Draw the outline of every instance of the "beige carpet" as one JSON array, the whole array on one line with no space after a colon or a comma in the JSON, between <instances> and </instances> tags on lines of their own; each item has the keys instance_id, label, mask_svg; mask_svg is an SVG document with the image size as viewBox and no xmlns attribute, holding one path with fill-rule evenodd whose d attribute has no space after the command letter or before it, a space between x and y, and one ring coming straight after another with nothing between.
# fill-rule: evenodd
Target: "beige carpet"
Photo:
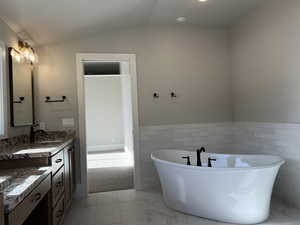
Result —
<instances>
[{"instance_id":1,"label":"beige carpet","mask_svg":"<svg viewBox=\"0 0 300 225\"><path fill-rule=\"evenodd\" d=\"M112 153L92 154L88 155L88 181L89 193L94 193L111 191L129 189L133 188L133 168L130 162L128 154L121 152Z\"/></svg>"}]
</instances>

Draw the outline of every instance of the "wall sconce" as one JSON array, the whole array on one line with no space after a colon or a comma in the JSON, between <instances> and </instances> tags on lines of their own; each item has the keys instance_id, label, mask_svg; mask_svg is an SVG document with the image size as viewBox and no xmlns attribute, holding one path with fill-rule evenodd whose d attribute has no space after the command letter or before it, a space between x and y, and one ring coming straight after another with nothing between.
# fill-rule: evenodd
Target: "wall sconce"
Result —
<instances>
[{"instance_id":1,"label":"wall sconce","mask_svg":"<svg viewBox=\"0 0 300 225\"><path fill-rule=\"evenodd\" d=\"M38 59L37 55L34 50L33 47L32 47L26 42L19 40L18 42L18 46L19 50L25 59L26 60L31 63L37 63Z\"/></svg>"},{"instance_id":2,"label":"wall sconce","mask_svg":"<svg viewBox=\"0 0 300 225\"><path fill-rule=\"evenodd\" d=\"M10 53L13 58L18 62L20 62L24 60L29 63L32 64L37 63L38 61L38 57L33 48L26 42L19 40L18 43L18 50L12 48L11 52Z\"/></svg>"}]
</instances>

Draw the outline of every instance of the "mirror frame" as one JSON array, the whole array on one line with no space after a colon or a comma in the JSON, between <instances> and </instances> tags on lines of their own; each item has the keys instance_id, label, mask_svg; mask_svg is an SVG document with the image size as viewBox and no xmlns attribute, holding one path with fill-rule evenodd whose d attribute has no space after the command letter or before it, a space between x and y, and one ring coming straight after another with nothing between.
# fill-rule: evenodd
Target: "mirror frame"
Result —
<instances>
[{"instance_id":1,"label":"mirror frame","mask_svg":"<svg viewBox=\"0 0 300 225\"><path fill-rule=\"evenodd\" d=\"M18 52L19 51L13 48L14 47L9 47L8 50L8 54L9 80L9 86L10 92L9 90L10 96L10 118L11 126L14 127L26 127L33 126L35 123L35 110L34 86L34 79L33 70L31 71L31 75L32 93L32 124L30 125L16 125L14 121L14 101L13 86L14 88L13 81L13 59L11 55L11 51L14 50Z\"/></svg>"},{"instance_id":2,"label":"mirror frame","mask_svg":"<svg viewBox=\"0 0 300 225\"><path fill-rule=\"evenodd\" d=\"M0 136L0 140L8 137L8 97L8 91L7 72L8 67L7 66L8 59L7 61L7 48L4 42L5 41L0 40L0 53L3 57L0 57L1 62L0 63L0 89L1 87L0 94L0 108L1 112L0 115L0 119L2 120L0 125L1 127Z\"/></svg>"}]
</instances>

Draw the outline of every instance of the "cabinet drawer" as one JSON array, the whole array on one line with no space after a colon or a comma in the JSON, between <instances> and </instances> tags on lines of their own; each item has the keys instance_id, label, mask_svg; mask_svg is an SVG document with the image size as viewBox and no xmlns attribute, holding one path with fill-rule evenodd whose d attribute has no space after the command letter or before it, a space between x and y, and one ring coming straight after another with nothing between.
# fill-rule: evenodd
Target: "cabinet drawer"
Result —
<instances>
[{"instance_id":1,"label":"cabinet drawer","mask_svg":"<svg viewBox=\"0 0 300 225\"><path fill-rule=\"evenodd\" d=\"M57 205L53 211L52 220L53 221L52 225L60 225L63 221L65 210L65 206L64 197L62 197L59 201Z\"/></svg>"},{"instance_id":2,"label":"cabinet drawer","mask_svg":"<svg viewBox=\"0 0 300 225\"><path fill-rule=\"evenodd\" d=\"M64 194L64 167L62 167L52 178L52 206L54 207L62 194L63 192Z\"/></svg>"},{"instance_id":3,"label":"cabinet drawer","mask_svg":"<svg viewBox=\"0 0 300 225\"><path fill-rule=\"evenodd\" d=\"M55 155L51 157L52 173L53 174L55 174L64 164L64 154L63 150L59 152Z\"/></svg>"},{"instance_id":4,"label":"cabinet drawer","mask_svg":"<svg viewBox=\"0 0 300 225\"><path fill-rule=\"evenodd\" d=\"M21 225L27 218L34 209L48 192L50 190L51 186L51 175L49 175L27 196L8 216L8 224L11 225Z\"/></svg>"}]
</instances>

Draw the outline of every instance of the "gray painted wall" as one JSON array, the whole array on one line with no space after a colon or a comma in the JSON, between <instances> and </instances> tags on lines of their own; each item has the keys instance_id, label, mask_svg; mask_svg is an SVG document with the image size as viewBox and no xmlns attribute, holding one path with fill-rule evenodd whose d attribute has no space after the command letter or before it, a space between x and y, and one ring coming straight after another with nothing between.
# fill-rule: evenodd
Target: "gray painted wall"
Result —
<instances>
[{"instance_id":1,"label":"gray painted wall","mask_svg":"<svg viewBox=\"0 0 300 225\"><path fill-rule=\"evenodd\" d=\"M256 10L249 16L242 19L232 30L232 52L233 84L234 120L239 121L272 122L281 122L300 123L300 106L299 102L300 90L299 86L300 82L300 65L299 61L300 57L300 31L299 27L300 11L300 1L296 0L265 0L262 6Z\"/></svg>"},{"instance_id":2,"label":"gray painted wall","mask_svg":"<svg viewBox=\"0 0 300 225\"><path fill-rule=\"evenodd\" d=\"M49 129L61 129L61 117L77 117L76 76L75 53L135 53L137 57L138 89L139 101L140 125L146 125L191 123L232 121L229 61L229 52L228 31L221 29L201 29L195 26L172 26L170 27L159 27L139 28L106 32L93 37L45 46L39 49L39 56L40 62L39 71L40 107L40 120L46 122ZM70 101L63 105L48 105L43 102L46 95L55 96L66 95ZM176 101L172 101L168 94L172 91L176 91L178 97ZM160 94L160 99L153 101L152 94L157 90Z\"/></svg>"}]
</instances>

